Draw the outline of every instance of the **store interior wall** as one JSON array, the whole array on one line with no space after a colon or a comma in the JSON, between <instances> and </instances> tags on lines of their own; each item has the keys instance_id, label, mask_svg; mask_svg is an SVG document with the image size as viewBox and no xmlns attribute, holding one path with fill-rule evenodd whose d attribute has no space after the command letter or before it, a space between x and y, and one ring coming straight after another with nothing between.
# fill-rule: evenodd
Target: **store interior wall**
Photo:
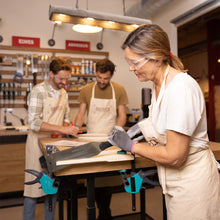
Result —
<instances>
[{"instance_id":1,"label":"store interior wall","mask_svg":"<svg viewBox=\"0 0 220 220\"><path fill-rule=\"evenodd\" d=\"M55 0L34 1L26 0L15 1L11 2L6 0L1 0L0 15L0 33L4 39L1 45L11 45L12 36L21 36L36 37L40 38L40 48L50 48L47 43L52 35L53 25L49 19L48 13L50 4L75 8L76 1L70 0L63 1ZM125 87L129 98L128 109L137 108L141 108L141 89L144 87L151 87L153 85L149 82L143 83L139 82L135 75L128 70L128 66L124 58L124 53L121 46L128 33L123 31L105 30L103 37L103 42L104 47L102 51L106 51L109 52L109 59L113 61L116 65L116 71L114 75L113 80ZM178 0L173 0L154 14L151 18L146 18L152 20L152 23L155 23L161 26L168 34L171 40L171 49L174 54L177 54L177 47L176 42L172 41L172 36L170 20L182 14L205 1L206 0L186 0L182 1ZM101 36L100 33L94 34L82 34L72 31L71 24L64 24L61 26L57 26L54 36L56 43L53 48L64 49L65 47L65 40L73 40L90 41L91 47L91 51L98 51L96 45L100 40ZM123 15L123 1L115 0L108 1L106 0L80 0L78 4L79 8L105 12ZM136 3L142 0L125 0L125 7L129 8Z\"/></svg>"}]
</instances>

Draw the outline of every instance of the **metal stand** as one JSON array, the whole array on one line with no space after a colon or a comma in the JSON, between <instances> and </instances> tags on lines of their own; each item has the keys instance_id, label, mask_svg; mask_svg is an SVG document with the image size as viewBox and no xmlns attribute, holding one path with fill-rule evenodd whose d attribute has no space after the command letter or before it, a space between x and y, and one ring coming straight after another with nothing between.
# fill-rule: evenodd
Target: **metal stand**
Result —
<instances>
[{"instance_id":1,"label":"metal stand","mask_svg":"<svg viewBox=\"0 0 220 220\"><path fill-rule=\"evenodd\" d=\"M94 177L93 175L89 175L87 178L87 219L90 220L94 220L96 219L96 215L95 198L95 184Z\"/></svg>"}]
</instances>

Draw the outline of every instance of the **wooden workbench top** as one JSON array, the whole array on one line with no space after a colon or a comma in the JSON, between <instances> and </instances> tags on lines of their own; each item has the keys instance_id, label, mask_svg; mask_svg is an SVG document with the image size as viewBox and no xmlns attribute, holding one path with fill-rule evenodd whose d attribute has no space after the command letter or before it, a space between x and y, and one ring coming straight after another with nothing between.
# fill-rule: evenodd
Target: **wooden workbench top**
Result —
<instances>
[{"instance_id":1,"label":"wooden workbench top","mask_svg":"<svg viewBox=\"0 0 220 220\"><path fill-rule=\"evenodd\" d=\"M58 171L56 171L56 175L58 176L69 175L83 174L92 173L115 171L126 169L131 169L131 162L129 159L128 161L124 161L106 162L96 162L92 163L76 164L68 166L68 167ZM155 167L156 163L154 161L139 156L135 156L135 167L138 168L142 168ZM210 142L210 147L214 154L216 158L216 160L220 160L220 143L214 142ZM50 138L42 138L44 139L40 139L41 147L43 147L43 150L45 154L45 143L50 143L54 142L54 139ZM105 150L107 150L112 148L112 147L109 148ZM78 139L74 139L75 142ZM62 139L56 139L59 140L64 140ZM116 148L115 145L113 148Z\"/></svg>"}]
</instances>

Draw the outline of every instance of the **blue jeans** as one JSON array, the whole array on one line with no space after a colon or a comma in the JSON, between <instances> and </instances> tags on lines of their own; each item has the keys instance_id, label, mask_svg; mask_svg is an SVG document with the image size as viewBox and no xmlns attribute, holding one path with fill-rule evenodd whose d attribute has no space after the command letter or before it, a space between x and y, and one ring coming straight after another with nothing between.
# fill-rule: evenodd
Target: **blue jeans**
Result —
<instances>
[{"instance_id":1,"label":"blue jeans","mask_svg":"<svg viewBox=\"0 0 220 220\"><path fill-rule=\"evenodd\" d=\"M35 198L25 197L24 202L23 216L23 220L35 220L35 211L37 202L37 198ZM45 196L44 208L44 212L45 220L53 220L54 218L55 208L57 197L56 193L55 195L51 195L52 201L52 211L49 210L49 196Z\"/></svg>"}]
</instances>

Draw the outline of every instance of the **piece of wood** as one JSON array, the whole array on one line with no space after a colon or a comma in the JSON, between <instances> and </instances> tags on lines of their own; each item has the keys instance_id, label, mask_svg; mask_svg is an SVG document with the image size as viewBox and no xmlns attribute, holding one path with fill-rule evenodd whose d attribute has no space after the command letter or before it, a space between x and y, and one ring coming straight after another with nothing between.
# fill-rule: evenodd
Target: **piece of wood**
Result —
<instances>
[{"instance_id":1,"label":"piece of wood","mask_svg":"<svg viewBox=\"0 0 220 220\"><path fill-rule=\"evenodd\" d=\"M112 147L105 150L96 156L88 158L82 159L81 159L61 160L56 162L56 164L57 166L62 165L80 164L88 163L103 162L115 162L132 160L135 158L130 154L118 154L117 152L121 150L115 147Z\"/></svg>"},{"instance_id":2,"label":"piece of wood","mask_svg":"<svg viewBox=\"0 0 220 220\"><path fill-rule=\"evenodd\" d=\"M105 172L112 171L116 171L126 169L131 169L131 163L128 159L127 161L118 161L110 163L105 161L101 162L87 163L79 164L75 164L71 165L68 167L58 171L57 170L55 174L58 176L73 175L91 173ZM157 164L153 161L149 159L144 158L137 155L135 157L135 166L137 169L142 168L146 168L155 167ZM210 142L210 147L213 152L215 156L216 160L220 160L220 143L214 142ZM45 139L40 139L42 149L44 149L45 148L44 143L48 143L48 141L51 141L51 143L55 140L51 138L43 138Z\"/></svg>"}]
</instances>

